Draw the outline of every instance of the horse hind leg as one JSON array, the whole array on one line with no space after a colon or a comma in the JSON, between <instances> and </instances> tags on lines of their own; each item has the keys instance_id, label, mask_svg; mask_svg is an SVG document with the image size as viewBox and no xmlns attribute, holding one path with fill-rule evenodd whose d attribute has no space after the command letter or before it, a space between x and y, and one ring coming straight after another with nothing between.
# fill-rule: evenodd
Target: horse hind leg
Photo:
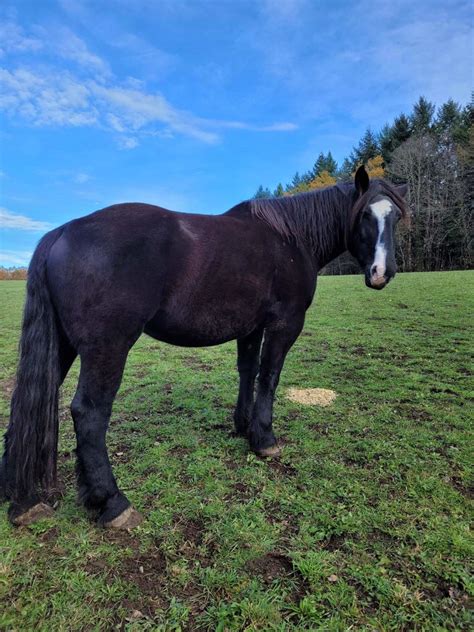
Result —
<instances>
[{"instance_id":1,"label":"horse hind leg","mask_svg":"<svg viewBox=\"0 0 474 632\"><path fill-rule=\"evenodd\" d=\"M130 528L136 526L141 520L140 514L133 509L125 495L119 489L113 474L106 447L106 435L114 399L120 385L129 347L118 350L103 349L87 350L81 354L81 368L78 388L72 403L71 408L77 440L77 461L76 470L79 494L79 499L85 507L96 515L98 524L111 527Z\"/></svg>"}]
</instances>

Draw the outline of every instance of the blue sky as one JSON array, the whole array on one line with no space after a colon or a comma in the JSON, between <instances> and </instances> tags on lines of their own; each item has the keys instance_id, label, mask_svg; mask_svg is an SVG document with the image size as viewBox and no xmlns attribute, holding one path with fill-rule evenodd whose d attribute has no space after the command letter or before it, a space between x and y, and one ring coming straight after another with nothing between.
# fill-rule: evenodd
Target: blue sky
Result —
<instances>
[{"instance_id":1,"label":"blue sky","mask_svg":"<svg viewBox=\"0 0 474 632\"><path fill-rule=\"evenodd\" d=\"M402 111L408 111L421 94L439 104L451 97L465 105L472 89L472 12L468 0L399 0L252 0L3 0L0 7L0 126L1 158L0 171L1 266L26 264L37 241L47 229L118 201L144 201L187 212L222 212L243 199L251 197L260 183L272 187L311 167L319 152L331 150L338 161L344 159L369 124L375 131Z\"/></svg>"}]
</instances>

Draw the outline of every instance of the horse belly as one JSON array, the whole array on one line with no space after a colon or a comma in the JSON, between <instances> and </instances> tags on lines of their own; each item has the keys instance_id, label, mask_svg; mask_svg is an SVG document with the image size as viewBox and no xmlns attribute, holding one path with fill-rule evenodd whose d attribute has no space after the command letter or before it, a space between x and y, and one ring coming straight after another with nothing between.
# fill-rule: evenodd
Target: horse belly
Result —
<instances>
[{"instance_id":1,"label":"horse belly","mask_svg":"<svg viewBox=\"0 0 474 632\"><path fill-rule=\"evenodd\" d=\"M175 310L160 309L146 325L144 331L154 338L174 345L194 347L218 345L231 340L244 337L251 333L264 319L265 309L263 305L247 305L217 304L213 302L207 302L201 306L191 305L182 306L179 311Z\"/></svg>"}]
</instances>

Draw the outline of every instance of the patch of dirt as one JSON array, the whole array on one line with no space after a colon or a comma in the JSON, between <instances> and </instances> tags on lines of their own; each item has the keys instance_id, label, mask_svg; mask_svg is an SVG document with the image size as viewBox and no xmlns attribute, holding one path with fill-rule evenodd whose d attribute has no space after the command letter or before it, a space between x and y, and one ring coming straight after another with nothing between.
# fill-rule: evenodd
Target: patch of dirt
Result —
<instances>
[{"instance_id":1,"label":"patch of dirt","mask_svg":"<svg viewBox=\"0 0 474 632\"><path fill-rule=\"evenodd\" d=\"M199 519L189 519L183 524L181 529L185 543L189 543L198 548L203 542L205 530L204 522Z\"/></svg>"},{"instance_id":2,"label":"patch of dirt","mask_svg":"<svg viewBox=\"0 0 474 632\"><path fill-rule=\"evenodd\" d=\"M431 421L433 418L431 414L427 411L410 405L402 405L396 412L415 421Z\"/></svg>"},{"instance_id":3,"label":"patch of dirt","mask_svg":"<svg viewBox=\"0 0 474 632\"><path fill-rule=\"evenodd\" d=\"M431 389L430 387L430 392L435 394L444 393L450 395L458 396L458 393L449 388L444 388L432 387Z\"/></svg>"},{"instance_id":4,"label":"patch of dirt","mask_svg":"<svg viewBox=\"0 0 474 632\"><path fill-rule=\"evenodd\" d=\"M335 391L329 389L313 388L302 389L290 388L287 392L287 398L294 402L307 405L315 405L323 407L330 406L335 400L337 395Z\"/></svg>"},{"instance_id":5,"label":"patch of dirt","mask_svg":"<svg viewBox=\"0 0 474 632\"><path fill-rule=\"evenodd\" d=\"M15 376L11 378L6 378L2 380L0 380L0 390L9 398L10 398L13 392L15 386L16 380Z\"/></svg>"},{"instance_id":6,"label":"patch of dirt","mask_svg":"<svg viewBox=\"0 0 474 632\"><path fill-rule=\"evenodd\" d=\"M59 529L57 526L53 526L52 528L38 536L38 538L41 542L46 543L53 543L56 541L59 534Z\"/></svg>"},{"instance_id":7,"label":"patch of dirt","mask_svg":"<svg viewBox=\"0 0 474 632\"><path fill-rule=\"evenodd\" d=\"M469 499L474 499L474 487L470 486L466 486L463 481L459 476L450 476L450 483L460 494Z\"/></svg>"},{"instance_id":8,"label":"patch of dirt","mask_svg":"<svg viewBox=\"0 0 474 632\"><path fill-rule=\"evenodd\" d=\"M255 497L258 491L242 482L238 481L233 484L231 492L225 495L224 500L227 502L245 502Z\"/></svg>"},{"instance_id":9,"label":"patch of dirt","mask_svg":"<svg viewBox=\"0 0 474 632\"><path fill-rule=\"evenodd\" d=\"M197 357L193 356L189 356L183 359L184 364L190 367L201 371L208 372L214 369L212 365L203 361Z\"/></svg>"},{"instance_id":10,"label":"patch of dirt","mask_svg":"<svg viewBox=\"0 0 474 632\"><path fill-rule=\"evenodd\" d=\"M141 594L150 597L155 598L161 593L160 578L162 583L166 569L166 561L162 552L156 548L151 548L144 553L138 554L134 552L131 556L123 559L119 567L120 578L134 584L139 590Z\"/></svg>"},{"instance_id":11,"label":"patch of dirt","mask_svg":"<svg viewBox=\"0 0 474 632\"><path fill-rule=\"evenodd\" d=\"M296 476L297 472L296 468L290 464L284 463L278 458L272 458L267 460L268 465L271 470L281 475L286 476Z\"/></svg>"},{"instance_id":12,"label":"patch of dirt","mask_svg":"<svg viewBox=\"0 0 474 632\"><path fill-rule=\"evenodd\" d=\"M328 540L324 544L324 549L332 552L339 550L343 548L347 537L343 534L331 534Z\"/></svg>"},{"instance_id":13,"label":"patch of dirt","mask_svg":"<svg viewBox=\"0 0 474 632\"><path fill-rule=\"evenodd\" d=\"M293 565L291 559L284 555L276 553L269 553L264 556L248 561L245 568L250 574L258 576L267 586L277 579L288 577L293 574Z\"/></svg>"},{"instance_id":14,"label":"patch of dirt","mask_svg":"<svg viewBox=\"0 0 474 632\"><path fill-rule=\"evenodd\" d=\"M298 570L294 568L291 559L285 555L279 553L273 552L258 558L248 561L245 567L248 573L259 578L267 586L278 580L289 580L294 582L294 588L288 596L288 601L294 603L298 603L308 592L310 588L307 581Z\"/></svg>"},{"instance_id":15,"label":"patch of dirt","mask_svg":"<svg viewBox=\"0 0 474 632\"><path fill-rule=\"evenodd\" d=\"M216 543L208 538L206 538L207 531L206 526L203 520L198 518L183 520L182 517L174 521L174 523L181 533L183 542L179 550L183 557L188 561L193 560L199 562L200 566L205 568L211 565L216 549Z\"/></svg>"},{"instance_id":16,"label":"patch of dirt","mask_svg":"<svg viewBox=\"0 0 474 632\"><path fill-rule=\"evenodd\" d=\"M86 572L95 575L103 575L126 582L135 586L139 592L139 596L133 599L127 598L123 599L120 605L131 613L138 611L146 617L153 619L157 608L166 608L168 604L162 599L167 580L166 560L164 554L156 547L151 547L145 552L139 551L139 543L132 534L125 531L105 531L104 539L121 547L131 549L131 554L121 559L117 565L111 566L106 558L94 557L88 558L85 567Z\"/></svg>"}]
</instances>

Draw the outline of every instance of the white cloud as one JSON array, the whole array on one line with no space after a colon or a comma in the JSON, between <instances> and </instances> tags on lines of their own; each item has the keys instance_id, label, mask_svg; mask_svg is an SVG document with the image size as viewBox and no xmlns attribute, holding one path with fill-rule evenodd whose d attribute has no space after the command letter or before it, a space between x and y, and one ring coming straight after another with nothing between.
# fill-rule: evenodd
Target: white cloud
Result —
<instances>
[{"instance_id":1,"label":"white cloud","mask_svg":"<svg viewBox=\"0 0 474 632\"><path fill-rule=\"evenodd\" d=\"M89 89L67 73L44 73L34 72L25 68L20 68L11 72L5 69L0 68L0 107L12 115L18 115L35 125L81 126L96 124L98 116L96 110L91 102Z\"/></svg>"},{"instance_id":2,"label":"white cloud","mask_svg":"<svg viewBox=\"0 0 474 632\"><path fill-rule=\"evenodd\" d=\"M32 231L44 231L49 229L53 226L49 223L32 219L28 217L14 213L3 207L0 207L0 228L5 229L12 229Z\"/></svg>"},{"instance_id":3,"label":"white cloud","mask_svg":"<svg viewBox=\"0 0 474 632\"><path fill-rule=\"evenodd\" d=\"M120 149L128 150L133 149L139 145L138 139L131 137L121 136L123 137L118 137L117 143Z\"/></svg>"},{"instance_id":4,"label":"white cloud","mask_svg":"<svg viewBox=\"0 0 474 632\"><path fill-rule=\"evenodd\" d=\"M22 251L4 250L0 250L0 265L7 267L28 266L33 253L30 251Z\"/></svg>"},{"instance_id":5,"label":"white cloud","mask_svg":"<svg viewBox=\"0 0 474 632\"><path fill-rule=\"evenodd\" d=\"M73 179L75 183L79 184L83 184L91 180L91 176L90 175L86 173L80 172L75 175Z\"/></svg>"},{"instance_id":6,"label":"white cloud","mask_svg":"<svg viewBox=\"0 0 474 632\"><path fill-rule=\"evenodd\" d=\"M35 52L41 49L44 45L43 41L35 37L26 36L24 29L18 25L12 22L4 22L0 24L0 57L1 57L8 53L28 53Z\"/></svg>"},{"instance_id":7,"label":"white cloud","mask_svg":"<svg viewBox=\"0 0 474 632\"><path fill-rule=\"evenodd\" d=\"M107 76L112 75L108 64L98 56L90 51L84 41L67 28L61 28L55 35L56 40L54 44L54 50L62 57L75 62L81 66L101 75Z\"/></svg>"},{"instance_id":8,"label":"white cloud","mask_svg":"<svg viewBox=\"0 0 474 632\"><path fill-rule=\"evenodd\" d=\"M190 112L176 108L160 93L147 91L142 81L129 76L124 82L118 83L106 62L89 50L85 42L68 29L36 27L35 32L41 39L28 38L21 28L10 23L8 38L10 49L32 52L40 49L44 54L74 62L78 67L75 72L58 68L56 64L48 66L20 66L13 69L0 68L0 108L13 117L20 117L35 126L94 126L121 134L117 143L123 149L132 149L139 144L140 136L151 135L165 138L178 134L193 138L201 142L212 144L220 140L219 130L232 128L258 132L288 132L296 129L296 125L286 122L264 125L259 125L236 121L215 120L196 116ZM126 35L125 42L120 42L120 48L130 47L131 54L149 56L164 69L173 66L174 58L143 42L136 35ZM68 0L62 4L69 11L82 6Z\"/></svg>"}]
</instances>

